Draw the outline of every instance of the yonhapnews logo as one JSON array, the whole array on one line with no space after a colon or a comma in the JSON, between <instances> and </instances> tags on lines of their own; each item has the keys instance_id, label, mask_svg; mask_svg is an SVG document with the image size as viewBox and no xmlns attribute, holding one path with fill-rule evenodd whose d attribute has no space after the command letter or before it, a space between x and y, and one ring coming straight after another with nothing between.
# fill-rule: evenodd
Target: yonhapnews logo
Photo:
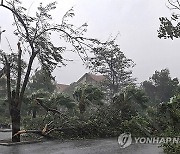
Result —
<instances>
[{"instance_id":1,"label":"yonhapnews logo","mask_svg":"<svg viewBox=\"0 0 180 154\"><path fill-rule=\"evenodd\" d=\"M131 145L132 141L131 133L125 133L121 134L118 138L118 142L121 148L125 148Z\"/></svg>"},{"instance_id":2,"label":"yonhapnews logo","mask_svg":"<svg viewBox=\"0 0 180 154\"><path fill-rule=\"evenodd\" d=\"M120 146L120 148L125 148L131 145L132 144L132 141L134 141L133 143L138 144L162 144L170 142L172 143L176 143L176 144L180 143L180 137L135 137L132 139L131 133L125 133L121 134L118 138L118 142Z\"/></svg>"}]
</instances>

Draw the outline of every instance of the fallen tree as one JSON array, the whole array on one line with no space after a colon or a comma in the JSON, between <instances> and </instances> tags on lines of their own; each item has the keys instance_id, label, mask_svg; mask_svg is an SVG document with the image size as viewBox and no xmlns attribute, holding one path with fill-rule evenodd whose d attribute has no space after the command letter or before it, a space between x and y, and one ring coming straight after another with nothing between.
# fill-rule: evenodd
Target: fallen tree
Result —
<instances>
[{"instance_id":1,"label":"fallen tree","mask_svg":"<svg viewBox=\"0 0 180 154\"><path fill-rule=\"evenodd\" d=\"M56 8L56 2L52 2L45 6L41 2L38 8L35 16L29 16L26 8L24 8L19 0L13 0L5 1L1 0L0 6L5 9L11 12L13 16L16 29L13 33L19 38L18 45L18 52L9 54L6 52L0 51L0 58L1 62L4 66L7 80L7 92L9 108L12 124L12 142L20 142L20 135L18 132L20 131L21 115L21 108L25 92L29 79L34 61L36 57L39 61L43 70L45 70L50 77L52 77L51 73L52 73L55 68L60 65L65 65L65 60L62 56L63 52L67 51L67 48L60 41L58 47L52 40L52 33L57 33L60 39L71 45L70 51L77 52L83 61L83 56L89 48L93 49L93 44L100 42L95 39L89 39L84 37L83 35L87 27L86 23L81 26L75 26L69 23L67 18L75 16L72 8L64 14L61 24L51 24L52 16L50 15L50 11ZM15 89L13 88L11 83L12 75L12 70L11 66L16 60L16 73L15 77L16 82ZM25 69L24 75L22 72L22 62L24 53L26 53L26 56L29 55L29 60ZM0 76L4 73L4 69L1 74L1 71ZM17 58L13 59L14 55Z\"/></svg>"},{"instance_id":2,"label":"fallen tree","mask_svg":"<svg viewBox=\"0 0 180 154\"><path fill-rule=\"evenodd\" d=\"M78 128L72 128L74 127L68 128L55 128L54 126L50 126L52 125L54 121L52 121L47 124L45 124L44 128L40 130L41 129L37 130L21 130L19 131L15 134L13 135L15 136L27 133L31 133L36 134L40 136L47 138L45 139L50 139L55 138L54 136L50 136L49 134L54 131L62 132L65 131L69 131L77 129ZM59 116L64 116L66 115L57 110L49 107L45 105L41 99L40 98L36 98L36 101L38 105L39 105L48 112L52 112L54 114L52 115L57 114Z\"/></svg>"}]
</instances>

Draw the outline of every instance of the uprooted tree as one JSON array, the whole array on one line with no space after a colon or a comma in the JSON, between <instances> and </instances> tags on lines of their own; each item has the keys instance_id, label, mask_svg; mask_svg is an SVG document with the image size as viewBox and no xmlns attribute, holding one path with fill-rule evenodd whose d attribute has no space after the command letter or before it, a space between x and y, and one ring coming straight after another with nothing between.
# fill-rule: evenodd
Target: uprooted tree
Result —
<instances>
[{"instance_id":1,"label":"uprooted tree","mask_svg":"<svg viewBox=\"0 0 180 154\"><path fill-rule=\"evenodd\" d=\"M83 24L82 26L78 27L68 23L69 17L74 17L73 9L71 9L64 14L61 24L51 24L52 16L48 13L52 10L56 8L56 2L50 3L44 7L41 2L40 5L37 9L36 16L33 17L28 15L27 10L24 8L19 0L10 0L3 3L3 0L2 0L0 6L10 11L14 18L14 25L17 27L14 33L19 39L17 44L18 50L17 54L14 53L8 54L2 50L0 51L1 58L1 62L4 66L4 69L0 73L0 77L2 74L6 74L7 86L7 94L9 106L10 113L12 122L12 142L20 142L20 127L21 116L20 116L23 99L27 85L32 69L33 63L36 57L38 59L43 69L45 70L50 77L52 72L59 64L64 65L64 59L61 54L66 51L66 46L55 46L52 40L52 33L58 33L60 40L64 40L66 43L71 44L73 48L69 50L76 51L82 58L88 47L92 48L93 44L98 42L97 40L84 38L83 34L86 30L88 24ZM22 69L24 53L29 54L29 60L23 74ZM16 63L15 76L16 83L15 87L16 88L12 87L11 80L13 73L12 69L14 66L14 59L15 59ZM51 110L49 111L56 112L55 110ZM59 41L60 45L62 42Z\"/></svg>"}]
</instances>

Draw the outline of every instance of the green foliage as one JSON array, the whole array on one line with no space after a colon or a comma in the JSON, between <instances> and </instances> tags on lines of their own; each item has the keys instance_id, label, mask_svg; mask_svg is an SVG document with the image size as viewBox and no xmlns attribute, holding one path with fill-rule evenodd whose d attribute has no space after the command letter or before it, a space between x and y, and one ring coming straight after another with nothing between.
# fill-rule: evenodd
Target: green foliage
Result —
<instances>
[{"instance_id":1,"label":"green foliage","mask_svg":"<svg viewBox=\"0 0 180 154\"><path fill-rule=\"evenodd\" d=\"M159 18L160 22L160 26L158 32L158 37L161 38L168 39L166 38L171 38L173 40L175 38L179 38L180 36L180 30L179 13L178 13L180 10L180 2L179 0L175 1L171 0L168 0L169 5L168 8L172 10L177 10L176 11L178 12L176 13L173 11L172 16L171 14L171 19L169 19L166 17L161 17Z\"/></svg>"},{"instance_id":2,"label":"green foliage","mask_svg":"<svg viewBox=\"0 0 180 154\"><path fill-rule=\"evenodd\" d=\"M103 95L104 95L102 91L97 87L93 85L89 85L86 84L82 85L76 88L73 94L74 99L79 102L79 107L80 113L84 113L86 110L86 106L92 105L90 106L96 106L103 105L102 98L103 100Z\"/></svg>"},{"instance_id":3,"label":"green foliage","mask_svg":"<svg viewBox=\"0 0 180 154\"><path fill-rule=\"evenodd\" d=\"M170 76L170 73L168 69L163 69L160 71L155 71L155 73L151 76L149 81L144 81L142 85L146 93L149 97L151 101L151 102L155 103L168 102L170 98L174 96L178 91L179 87L179 82L177 78L173 78L173 80Z\"/></svg>"},{"instance_id":4,"label":"green foliage","mask_svg":"<svg viewBox=\"0 0 180 154\"><path fill-rule=\"evenodd\" d=\"M150 120L145 116L138 114L135 116L131 118L133 119L128 120L124 120L122 124L123 127L121 128L127 132L131 132L132 135L137 137L144 136L142 137L147 136L149 137L155 134L153 125L152 124Z\"/></svg>"},{"instance_id":5,"label":"green foliage","mask_svg":"<svg viewBox=\"0 0 180 154\"><path fill-rule=\"evenodd\" d=\"M179 24L178 24L175 26L173 26L172 21L165 17L161 17L160 19L159 17L160 23L161 21L160 27L158 31L158 36L159 38L163 38L165 39L169 38L173 39L174 38L178 38L180 36L179 33Z\"/></svg>"},{"instance_id":6,"label":"green foliage","mask_svg":"<svg viewBox=\"0 0 180 154\"><path fill-rule=\"evenodd\" d=\"M11 65L11 75L13 79L13 80L17 77L18 67L18 53L13 53L7 54L4 52L2 51L4 50L0 50L0 59L1 65L2 63L5 67L6 64L6 62L4 58L5 54L8 60ZM21 60L21 72L24 76L25 70L25 69L27 66L26 60L25 62L22 58Z\"/></svg>"},{"instance_id":7,"label":"green foliage","mask_svg":"<svg viewBox=\"0 0 180 154\"><path fill-rule=\"evenodd\" d=\"M34 75L35 76L32 76L28 85L28 90L31 92L35 92L39 90L41 90L49 92L54 92L54 91L56 88L55 81L54 81L48 71L47 73L46 71L42 69L37 71L36 71Z\"/></svg>"},{"instance_id":8,"label":"green foliage","mask_svg":"<svg viewBox=\"0 0 180 154\"><path fill-rule=\"evenodd\" d=\"M164 125L168 126L168 127L164 133L164 134L172 136L177 135L179 136L180 135L176 133L179 132L179 119L180 115L179 100L179 95L176 95L169 103L165 104L162 104L161 109L161 116L165 121L163 122L165 123ZM171 38L172 40L175 38L179 38L180 36L180 30L179 13L173 13L170 20L166 17L162 17L158 19L160 19L160 27L158 31L158 37L161 38L168 39L166 38ZM172 154L179 154L180 152L180 144L166 143L168 144L164 144L163 146L165 153ZM168 0L170 6L168 7L172 10L180 11L180 2L179 0L175 1ZM177 79L174 80L174 89L168 89L169 91L164 95L168 95L165 97L172 97L174 94L174 90L176 90L177 86L179 83ZM162 114L168 114L163 117L162 116ZM172 86L172 83L169 84ZM171 133L171 134L169 133L170 131Z\"/></svg>"},{"instance_id":9,"label":"green foliage","mask_svg":"<svg viewBox=\"0 0 180 154\"><path fill-rule=\"evenodd\" d=\"M130 59L128 59L120 49L120 48L116 43L115 45L115 40L111 40L101 44L94 48L93 52L92 52L94 55L94 57L90 58L88 58L89 64L89 68L96 72L100 73L106 77L106 81L105 83L109 90L112 95L116 93L121 89L134 81L134 80L132 77L132 70L131 72L130 68L134 67L134 62Z\"/></svg>"},{"instance_id":10,"label":"green foliage","mask_svg":"<svg viewBox=\"0 0 180 154\"><path fill-rule=\"evenodd\" d=\"M180 152L180 144L177 144L167 143L162 146L164 150L165 153L168 154L179 154Z\"/></svg>"},{"instance_id":11,"label":"green foliage","mask_svg":"<svg viewBox=\"0 0 180 154\"><path fill-rule=\"evenodd\" d=\"M162 136L169 137L179 137L180 134L179 134L180 112L180 94L178 94L172 98L171 99L169 102L160 104L157 111L158 111L158 117L159 115L157 122L159 125L163 125L164 127L163 126ZM163 149L164 149L165 153L170 154L179 154L180 150L180 144L172 143L173 142L169 142L167 143L162 145Z\"/></svg>"},{"instance_id":12,"label":"green foliage","mask_svg":"<svg viewBox=\"0 0 180 154\"><path fill-rule=\"evenodd\" d=\"M163 147L164 152L167 154L179 154L180 152L180 143L176 144L178 143L167 142L169 143L162 144L161 147ZM172 128L172 126L168 126L164 132L163 132L162 136L169 137L173 137L171 138L176 137L174 138L179 137L179 129L178 131L174 131Z\"/></svg>"},{"instance_id":13,"label":"green foliage","mask_svg":"<svg viewBox=\"0 0 180 154\"><path fill-rule=\"evenodd\" d=\"M43 102L47 107L59 110L63 112L67 110L67 111L70 110L72 111L73 110L76 108L76 104L75 104L73 99L72 99L67 95L60 93L54 93L52 94L46 91L40 90L39 90L29 95L27 95L24 100L24 103L22 107L23 109L22 114L25 115L32 115L33 118L37 118L38 116L42 116L46 114L46 112L41 106L37 104L36 98L39 98L43 100Z\"/></svg>"},{"instance_id":14,"label":"green foliage","mask_svg":"<svg viewBox=\"0 0 180 154\"><path fill-rule=\"evenodd\" d=\"M174 132L177 132L179 130L180 124L179 126L180 120L179 121L180 117L180 94L177 95L172 98L171 98L170 102L166 103L162 103L160 107L160 112L162 116L164 114L165 119L166 117L166 122L168 122L168 125L171 126L172 130L174 130Z\"/></svg>"},{"instance_id":15,"label":"green foliage","mask_svg":"<svg viewBox=\"0 0 180 154\"><path fill-rule=\"evenodd\" d=\"M75 108L76 105L73 99L69 98L71 97L65 94L59 93L55 93L53 94L52 94L50 98L49 103L51 103L51 107L53 108L57 108L57 106L63 107L61 106L63 106L67 108L67 109L71 109Z\"/></svg>"},{"instance_id":16,"label":"green foliage","mask_svg":"<svg viewBox=\"0 0 180 154\"><path fill-rule=\"evenodd\" d=\"M99 108L95 110L89 110L89 112L84 112L83 115L76 110L76 109L72 112L64 112L60 115L49 112L44 112L44 114L37 114L37 118L33 119L31 117L27 117L23 120L23 124L26 129L37 129L42 130L46 124L51 123L50 128L55 129L49 135L60 139L69 138L69 139L80 138L86 138L109 137L116 137L125 131L127 132L131 132L133 136L155 136L160 134L163 136L168 136L175 135L175 130L178 130L179 126L175 129L173 120L175 116L179 118L179 112L177 112L179 109L179 101L180 96L174 97L169 103L157 106L153 106L147 107L146 104L148 104L148 100L145 94L142 89L135 87L130 86L123 90L119 95L115 95L114 100L114 104L109 105L105 104ZM48 100L44 99L44 104L49 107L56 109L57 104L64 106L68 101L71 102L70 98L62 94L56 94L48 98ZM87 85L83 85L85 86L77 88L79 93L82 94L83 88L87 86L87 90L89 94L89 88L93 89ZM171 113L175 113L176 115L166 113ZM169 117L166 115L172 115ZM164 105L166 106L164 109Z\"/></svg>"},{"instance_id":17,"label":"green foliage","mask_svg":"<svg viewBox=\"0 0 180 154\"><path fill-rule=\"evenodd\" d=\"M116 105L104 105L97 109L90 112L84 112L83 115L75 110L74 112L65 112L61 115L53 114L50 112L44 115L44 118L39 116L36 123L36 119L28 121L29 122L24 121L25 128L30 128L32 122L34 129L41 129L48 123L52 121L51 128L55 128L55 131L52 131L50 135L60 138L85 138L104 137L108 137L117 136L125 130L132 131L133 134L139 134L143 135L151 134L153 130L151 129L151 125L149 121L144 117L138 114L139 110L135 110L140 106L144 109L147 99L144 94L142 90L134 87L130 87L126 89L126 96L123 102L119 102L120 98L118 97L115 99L119 100L115 103L123 103ZM83 95L90 100L95 100L95 97L99 99L99 95L94 95L97 93L93 93L98 89L91 85L84 85L77 88L78 95L76 96L81 96L83 91ZM51 106L49 107L56 107L52 106L54 100L57 105L60 98L63 98L62 101L64 102L64 97L61 93L56 97L52 96L50 100ZM126 108L126 111L131 110L136 114L125 115L124 111ZM39 118L41 118L42 122L39 122ZM125 104L126 107L120 107ZM62 104L61 100L58 104ZM131 109L127 108L131 107Z\"/></svg>"},{"instance_id":18,"label":"green foliage","mask_svg":"<svg viewBox=\"0 0 180 154\"><path fill-rule=\"evenodd\" d=\"M133 116L137 115L138 111L140 114L146 107L148 100L148 99L145 94L142 90L137 88L133 86L130 86L126 88L119 93L114 96L113 98L113 102L114 106L120 109L122 114L122 118L127 120L132 118Z\"/></svg>"},{"instance_id":19,"label":"green foliage","mask_svg":"<svg viewBox=\"0 0 180 154\"><path fill-rule=\"evenodd\" d=\"M9 125L11 122L10 121L10 117L7 116L6 118L3 114L3 116L0 116L0 124L1 124L9 126Z\"/></svg>"},{"instance_id":20,"label":"green foliage","mask_svg":"<svg viewBox=\"0 0 180 154\"><path fill-rule=\"evenodd\" d=\"M48 81L50 80L51 74L56 67L64 64L65 59L61 56L63 52L67 51L67 46L68 48L70 43L74 49L70 48L70 50L75 51L83 58L82 54L85 54L88 49L92 49L94 44L100 42L96 40L84 38L83 35L87 28L87 24L84 24L79 27L69 23L68 18L74 16L73 8L65 13L59 25L53 22L50 12L56 8L56 2L49 3L45 7L41 2L34 16L30 16L27 9L22 6L21 1L17 0L9 0L2 2L0 6L11 12L13 16L15 29L14 33L18 38L18 54L11 53L11 54L0 51L0 60L7 69L7 89L8 98L10 113L12 120L12 130L13 128L12 141L15 142L20 142L20 135L15 135L20 128L21 108L27 86L32 69L35 58L37 58L43 70L46 70L47 75L45 75L46 79L48 76ZM34 79L32 87L37 89L42 88L43 90L45 85L41 85L42 79L39 83ZM53 41L52 33L56 33L59 36L61 45L56 45L57 41ZM27 65L23 65L23 60L25 55L28 56L29 61ZM17 84L14 90L10 83L10 82L14 78ZM17 60L16 70L17 74L12 77L13 71L13 67ZM52 88L46 87L46 91L53 91ZM61 43L62 39L65 43ZM32 111L36 111L35 107L32 107L35 109ZM25 72L22 71L24 67ZM49 84L49 81L46 86Z\"/></svg>"},{"instance_id":21,"label":"green foliage","mask_svg":"<svg viewBox=\"0 0 180 154\"><path fill-rule=\"evenodd\" d=\"M37 98L43 98L44 100L48 100L51 94L49 92L45 91L44 92L41 88L40 90L38 90L30 94L26 94L23 100L24 103L22 105L22 110L21 114L24 116L28 116L32 115L33 118L36 118L36 115L42 115L46 113L42 110L42 109L37 103L35 100Z\"/></svg>"},{"instance_id":22,"label":"green foliage","mask_svg":"<svg viewBox=\"0 0 180 154\"><path fill-rule=\"evenodd\" d=\"M63 114L60 116L49 113L45 115L45 119L41 116L42 117L37 117L37 121L36 119L26 118L23 120L23 124L26 130L27 129L31 128L36 129L43 129L45 125L51 121L54 121L51 125L51 127L55 128L53 129L58 128L56 131L52 131L50 135L60 139L65 138L72 138L70 139L77 138L88 138L107 137L118 136L122 131L121 123L122 123L121 117L118 115L120 114L119 110L113 109L111 107L107 106L103 106L103 107L99 109L93 114L86 114L83 119L80 114L76 113L71 114L67 112Z\"/></svg>"},{"instance_id":23,"label":"green foliage","mask_svg":"<svg viewBox=\"0 0 180 154\"><path fill-rule=\"evenodd\" d=\"M65 65L64 62L64 58L62 57L62 53L66 50L66 46L55 45L52 40L51 35L54 33L58 33L61 39L65 40L65 41L70 43L75 47L75 51L77 48L77 52L82 53L84 52L84 50L81 43L78 39L82 41L83 39L82 35L86 31L87 25L88 24L84 24L78 28L72 24L71 23L70 24L68 19L74 17L74 13L73 8L66 12L62 19L62 20L61 24L52 24L53 17L51 15L51 11L52 11L57 8L56 7L57 2L51 2L44 6L42 2L37 9L35 16L30 16L28 13L28 9L27 9L23 7L22 6L21 2L17 3L15 3L11 1L7 1L7 5L9 10L11 10L14 14L15 19L14 24L17 28L14 32L14 34L18 36L21 42L25 42L29 44L31 49L29 51L29 47L26 48L28 52L37 52L37 57L44 70L45 70L50 73L51 73L58 64Z\"/></svg>"}]
</instances>

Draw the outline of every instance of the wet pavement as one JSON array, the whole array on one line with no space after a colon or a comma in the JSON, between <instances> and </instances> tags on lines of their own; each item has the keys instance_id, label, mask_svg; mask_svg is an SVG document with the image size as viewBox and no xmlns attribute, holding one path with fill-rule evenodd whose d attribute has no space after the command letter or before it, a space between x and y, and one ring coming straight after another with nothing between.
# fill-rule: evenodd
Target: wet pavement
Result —
<instances>
[{"instance_id":1,"label":"wet pavement","mask_svg":"<svg viewBox=\"0 0 180 154\"><path fill-rule=\"evenodd\" d=\"M0 130L0 140L7 139L11 137L11 132L1 132Z\"/></svg>"},{"instance_id":2,"label":"wet pavement","mask_svg":"<svg viewBox=\"0 0 180 154\"><path fill-rule=\"evenodd\" d=\"M9 146L4 146L0 145L0 154L163 154L162 150L160 147L159 149L157 145L145 144L134 144L122 150L119 146L116 138L111 138L113 139L97 139L69 141L64 142L60 141L50 141L38 143L30 144L19 145ZM0 139L10 138L10 133L4 132L0 132Z\"/></svg>"}]
</instances>

